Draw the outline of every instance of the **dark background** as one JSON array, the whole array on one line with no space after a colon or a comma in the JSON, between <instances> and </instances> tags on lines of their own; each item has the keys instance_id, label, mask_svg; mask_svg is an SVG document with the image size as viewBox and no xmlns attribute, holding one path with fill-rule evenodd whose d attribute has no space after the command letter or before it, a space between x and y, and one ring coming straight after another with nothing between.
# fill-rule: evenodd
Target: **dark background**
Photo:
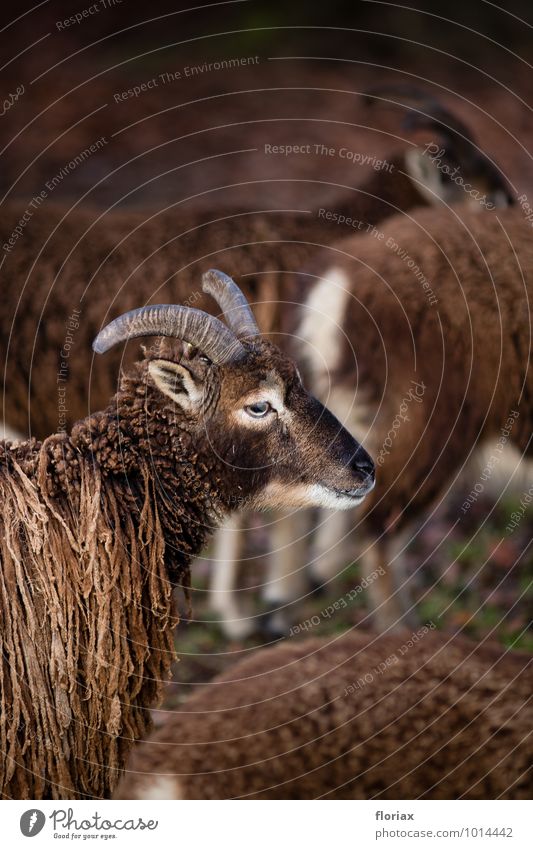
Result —
<instances>
[{"instance_id":1,"label":"dark background","mask_svg":"<svg viewBox=\"0 0 533 849\"><path fill-rule=\"evenodd\" d=\"M533 37L530 3L513 3L500 10L485 2L419 3L417 11L382 2L270 3L247 0L191 9L168 2L149 4L126 0L104 8L80 22L60 31L56 23L95 4L48 1L25 13L11 5L3 8L4 61L2 89L5 97L22 83L26 92L2 119L0 186L9 197L32 194L84 147L103 135L109 140L103 150L74 172L55 191L53 200L76 199L88 191L83 203L99 206L120 201L132 205L157 204L251 177L359 181L365 177L365 168L354 169L346 162L295 156L288 161L232 151L275 143L306 141L350 146L382 155L402 145L398 116L362 108L359 93L369 85L382 82L422 84L468 122L517 188L533 188L528 145L533 126L529 101L532 85ZM212 71L170 83L116 104L113 95L162 74L219 59L259 55L259 64L226 71ZM297 198L297 183L264 189L286 203ZM225 158L188 166L188 162L228 152ZM239 199L243 206L254 206L255 199L244 189ZM194 205L224 203L222 197L191 201ZM7 15L19 18L10 25Z\"/></svg>"}]
</instances>

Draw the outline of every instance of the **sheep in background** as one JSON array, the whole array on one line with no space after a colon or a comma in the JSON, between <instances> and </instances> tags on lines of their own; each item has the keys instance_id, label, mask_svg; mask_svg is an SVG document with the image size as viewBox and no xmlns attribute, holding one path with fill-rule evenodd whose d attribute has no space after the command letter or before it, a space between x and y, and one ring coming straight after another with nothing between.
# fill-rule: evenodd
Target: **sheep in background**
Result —
<instances>
[{"instance_id":1,"label":"sheep in background","mask_svg":"<svg viewBox=\"0 0 533 849\"><path fill-rule=\"evenodd\" d=\"M313 389L377 459L379 487L357 517L324 513L315 521L311 554L308 545L312 528L308 518L293 514L271 520L270 537L276 565L264 593L271 611L263 618L263 627L275 636L288 632L291 623L284 611L314 586L322 587L356 557L360 557L363 578L380 569L380 578L367 586L375 625L383 629L415 622L401 554L415 525L463 471L468 494L486 463L477 464L477 451L489 454L505 432L505 445L515 447L514 467L523 453L530 455L533 420L529 333L533 267L533 236L530 223L519 208L485 213L458 209L456 214L448 210L424 210L388 219L368 234L351 237L324 251L299 286L308 290L306 305L287 313L286 335L298 340L294 348ZM230 635L242 638L256 625L233 591L236 570L218 571L215 578ZM218 537L237 558L240 516Z\"/></svg>"},{"instance_id":2,"label":"sheep in background","mask_svg":"<svg viewBox=\"0 0 533 849\"><path fill-rule=\"evenodd\" d=\"M263 332L278 334L305 295L305 288L293 273L311 267L322 250L362 223L361 232L391 215L430 203L465 202L465 192L447 179L417 145L390 158L391 171L374 171L363 184L339 197L330 210L267 210L239 212L231 209L231 186L224 190L226 209L216 217L182 210L178 207L151 215L111 211L100 216L93 212L49 205L33 209L25 222L25 202L4 202L0 216L1 242L5 253L2 270L4 296L0 303L0 357L5 364L3 390L5 423L20 433L43 437L60 426L69 426L89 412L86 379L91 370L90 344L110 310L123 312L150 301L182 302L212 312L212 301L197 289L198 276L215 262L239 277L247 299L256 303L257 320ZM459 120L424 93L412 89L402 95L410 128L427 130L446 147L447 156L464 163L463 174L499 204L512 202L497 168L479 152L468 130ZM115 390L120 358L118 353L93 367L90 409L100 409ZM58 416L58 377L69 399Z\"/></svg>"},{"instance_id":3,"label":"sheep in background","mask_svg":"<svg viewBox=\"0 0 533 849\"><path fill-rule=\"evenodd\" d=\"M149 707L157 701L174 657L172 630L176 620L171 601L173 583L188 586L189 560L200 551L210 533L235 510L246 505L256 509L284 504L335 504L340 510L359 502L373 486L373 464L367 454L322 405L303 390L294 362L262 337L243 295L230 278L212 271L205 275L203 289L217 300L229 324L200 311L182 306L160 305L137 309L114 320L98 334L93 347L100 354L128 339L144 336L164 337L122 376L116 396L104 410L76 423L69 432L13 445L0 442L0 497L3 505L0 537L1 581L0 747L5 755L0 766L0 788L5 798L110 796L132 742L149 729Z\"/></svg>"},{"instance_id":4,"label":"sheep in background","mask_svg":"<svg viewBox=\"0 0 533 849\"><path fill-rule=\"evenodd\" d=\"M333 640L307 639L262 650L232 666L182 704L147 741L134 748L115 798L124 799L471 799L530 799L533 776L533 658L525 654L432 632L432 623L416 632L384 637L353 630Z\"/></svg>"},{"instance_id":5,"label":"sheep in background","mask_svg":"<svg viewBox=\"0 0 533 849\"><path fill-rule=\"evenodd\" d=\"M426 145L424 151L418 146L408 150L405 155L405 168L429 205L434 205L437 197L447 204L469 204L475 209L485 209L504 208L514 202L506 181L496 164L482 152L475 137L466 125L427 92L409 84L383 85L373 86L364 96L368 105L397 106L408 111L401 125L407 131L429 132L432 142Z\"/></svg>"},{"instance_id":6,"label":"sheep in background","mask_svg":"<svg viewBox=\"0 0 533 849\"><path fill-rule=\"evenodd\" d=\"M328 581L345 563L339 544L354 529L365 575L381 564L386 574L368 588L379 620L385 627L399 623L410 605L401 597L406 588L401 571L401 552L406 536L444 493L477 451L507 432L506 443L524 455L531 456L533 377L530 361L530 305L533 294L533 243L531 226L519 209L484 214L427 210L387 220L372 234L338 243L312 271L310 291L296 335L302 342L296 349L311 375L310 385L376 458L378 490L365 506L364 514L341 521L334 514L320 519L311 568L318 583ZM286 572L294 570L294 563L286 562Z\"/></svg>"},{"instance_id":7,"label":"sheep in background","mask_svg":"<svg viewBox=\"0 0 533 849\"><path fill-rule=\"evenodd\" d=\"M288 634L290 622L288 611L298 598L321 586L335 574L342 565L336 545L346 532L346 522L322 519L319 523L319 542L314 555L319 561L317 566L311 562L308 576L303 568L309 559L309 537L313 522L310 517L291 512L287 519L273 521L270 531L271 541L267 570L262 589L263 614L257 619L236 592L240 576L248 564L244 561L246 516L236 516L217 534L213 560L216 565L211 584L211 608L220 619L225 635L241 641L259 627L268 636L276 638ZM426 203L456 203L475 212L513 205L512 195L497 166L481 152L475 138L466 125L425 92L411 86L386 85L373 88L366 96L367 102L400 106L408 111L403 124L409 130L429 130L444 145L426 145L426 150L416 146L406 152L403 166ZM310 288L308 279L293 277L287 279L278 318L271 326L290 340L294 333L303 333L317 360L337 347L335 324L341 319L343 299L335 282L318 290L313 308L319 311L310 328L296 325L302 314L302 292ZM410 602L400 583L401 598L390 598L395 592L388 576L373 589L376 622L383 628L395 624L404 616L413 624L416 618L408 611ZM358 220L375 220L374 201L371 191L358 198ZM375 548L366 552L365 563L369 573L379 566L383 558ZM382 199L388 189L400 190L400 185L389 179L379 179ZM319 263L335 252L335 245L318 253ZM405 196L401 208L408 213L408 193L405 185ZM347 214L344 208L332 214L334 221ZM393 558L404 540L395 538L396 550L389 553ZM305 265L311 272L316 261L316 254ZM356 238L362 238L369 229L375 235L378 229L365 228ZM335 374L328 389L335 396ZM354 556L345 545L347 563ZM328 321L322 322L319 313L324 310ZM392 215L395 201L387 207ZM423 206L420 197L415 206ZM324 361L317 368L323 369Z\"/></svg>"}]
</instances>

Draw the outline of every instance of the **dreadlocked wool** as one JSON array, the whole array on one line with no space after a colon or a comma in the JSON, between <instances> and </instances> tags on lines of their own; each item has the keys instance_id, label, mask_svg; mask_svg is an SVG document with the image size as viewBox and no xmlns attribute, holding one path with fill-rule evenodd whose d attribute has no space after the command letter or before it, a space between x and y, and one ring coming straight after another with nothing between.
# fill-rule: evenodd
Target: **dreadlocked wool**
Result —
<instances>
[{"instance_id":1,"label":"dreadlocked wool","mask_svg":"<svg viewBox=\"0 0 533 849\"><path fill-rule=\"evenodd\" d=\"M73 798L110 796L124 766L129 746L149 731L149 708L155 705L174 658L171 586L178 582L188 595L190 562L225 518L241 506L288 506L294 503L315 506L348 491L367 492L373 483L373 463L364 450L333 416L303 388L294 363L271 343L256 336L246 344L210 315L185 316L182 307L171 308L155 323L152 310L137 312L134 330L153 337L168 330L169 311L179 318L185 338L159 339L120 380L119 390L106 409L78 421L68 433L54 434L41 443L31 440L16 445L0 441L0 496L4 513L0 523L0 650L0 745L6 756L0 770L0 793L15 798ZM283 397L290 428L271 415L270 424L257 429L246 405L260 390ZM255 327L231 281L218 273L220 285L213 296L227 306L228 296L239 304L243 332ZM123 316L103 330L118 335L132 332L131 318ZM225 360L219 337L235 346L236 355ZM353 500L340 498L341 506L350 506ZM182 332L176 321L172 332Z\"/></svg>"},{"instance_id":2,"label":"dreadlocked wool","mask_svg":"<svg viewBox=\"0 0 533 849\"><path fill-rule=\"evenodd\" d=\"M164 545L153 487L147 468L142 468L143 493L135 494L107 480L104 487L100 470L86 458L79 458L76 476L69 479L65 498L53 498L50 470L66 462L67 437L55 436L42 443L26 443L18 450L0 447L0 497L3 507L0 523L0 605L1 609L0 722L0 783L4 796L15 798L78 798L86 796L109 797L130 744L150 727L148 706L157 701L175 656L171 629L177 620L173 613L170 582L164 569Z\"/></svg>"}]
</instances>

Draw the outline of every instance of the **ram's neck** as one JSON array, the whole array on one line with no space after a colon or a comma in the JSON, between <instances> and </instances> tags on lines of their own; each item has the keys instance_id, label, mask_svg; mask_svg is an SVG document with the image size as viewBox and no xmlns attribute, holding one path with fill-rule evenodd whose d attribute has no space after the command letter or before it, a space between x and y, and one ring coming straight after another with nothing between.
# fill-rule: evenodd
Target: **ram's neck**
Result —
<instances>
[{"instance_id":1,"label":"ram's neck","mask_svg":"<svg viewBox=\"0 0 533 849\"><path fill-rule=\"evenodd\" d=\"M147 497L154 503L166 549L165 559L171 574L180 573L194 555L200 553L209 536L223 520L228 511L223 504L217 484L220 480L219 470L202 458L202 447L188 429L186 421L181 421L174 410L148 409L150 398L144 397L141 404L118 396L107 409L76 424L72 430L69 442L75 451L83 454L100 469L103 478L133 497L140 513Z\"/></svg>"}]
</instances>

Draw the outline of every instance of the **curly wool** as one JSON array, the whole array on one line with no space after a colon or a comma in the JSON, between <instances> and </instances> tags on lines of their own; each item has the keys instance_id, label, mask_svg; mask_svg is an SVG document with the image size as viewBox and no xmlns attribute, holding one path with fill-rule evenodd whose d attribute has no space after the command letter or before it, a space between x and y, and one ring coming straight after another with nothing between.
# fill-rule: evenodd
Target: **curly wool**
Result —
<instances>
[{"instance_id":1,"label":"curly wool","mask_svg":"<svg viewBox=\"0 0 533 849\"><path fill-rule=\"evenodd\" d=\"M250 656L229 669L186 701L147 742L135 747L115 798L247 799L369 799L530 798L533 756L533 659L524 653L432 632L426 627L417 635L378 636L356 630L336 638L289 641Z\"/></svg>"},{"instance_id":2,"label":"curly wool","mask_svg":"<svg viewBox=\"0 0 533 849\"><path fill-rule=\"evenodd\" d=\"M15 798L80 798L86 796L109 797L133 740L146 734L151 724L147 707L158 700L174 659L172 587L164 566L164 544L153 486L147 468L141 468L142 492L136 495L108 479L103 486L101 469L80 454L76 478L69 481L64 499L55 499L48 494L52 468L68 446L67 437L52 437L41 445L27 443L18 451L1 446L0 497L3 507L0 523L0 605L2 614L0 684L0 747L4 755L0 765L0 784L4 796Z\"/></svg>"},{"instance_id":3,"label":"curly wool","mask_svg":"<svg viewBox=\"0 0 533 849\"><path fill-rule=\"evenodd\" d=\"M223 519L239 505L263 492L271 472L258 472L258 459L279 448L277 436L242 440L236 452L238 429L231 426L232 399L245 397L271 367L294 391L295 367L269 343L257 340L247 346L246 364L226 364L224 368L198 360L195 374L203 386L203 402L211 405L218 392L227 399L208 413L189 415L151 379L152 358L181 362L186 344L176 339L158 339L146 357L121 378L119 392L106 409L76 423L69 434L55 434L41 443L31 440L16 445L0 442L0 496L4 508L0 524L1 618L0 637L3 660L0 682L0 743L7 756L0 777L0 793L18 798L109 796L119 777L130 744L149 730L148 709L156 703L174 657L172 630L177 620L173 613L171 592L174 582L182 585L187 599L190 584L189 563ZM300 388L300 402L311 417L317 404ZM196 357L188 351L189 368Z\"/></svg>"}]
</instances>

